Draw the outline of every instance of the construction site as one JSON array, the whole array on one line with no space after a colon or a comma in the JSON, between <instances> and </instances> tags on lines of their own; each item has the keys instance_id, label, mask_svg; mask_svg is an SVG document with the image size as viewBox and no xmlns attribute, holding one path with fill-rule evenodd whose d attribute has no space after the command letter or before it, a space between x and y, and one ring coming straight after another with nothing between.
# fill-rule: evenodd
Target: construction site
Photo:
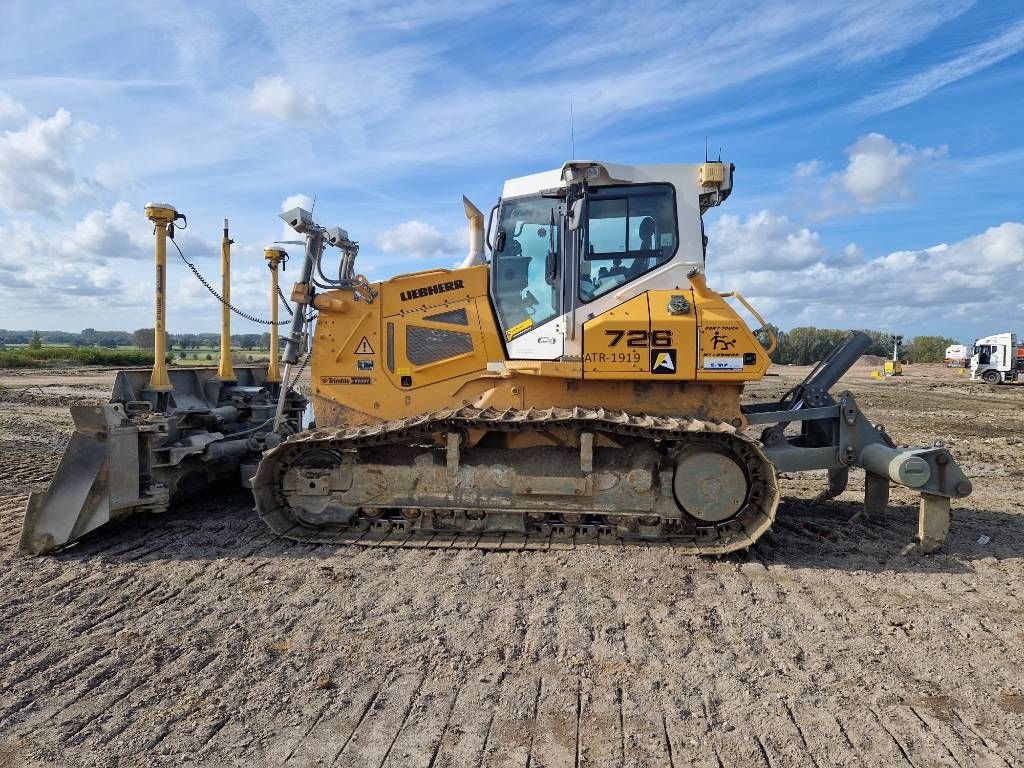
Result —
<instances>
[{"instance_id":1,"label":"construction site","mask_svg":"<svg viewBox=\"0 0 1024 768\"><path fill-rule=\"evenodd\" d=\"M219 287L181 255L221 308L219 364L183 368L167 364L167 255L184 215L169 203L148 203L156 268L153 364L139 367L0 370L0 441L8 477L0 495L0 765L707 766L1014 765L1024 764L1024 644L1022 599L1024 390L983 374L997 342L975 348L974 377L942 364L905 364L868 355L869 336L851 330L812 366L772 364L777 334L745 296L706 277L703 215L732 194L734 166L727 162L635 166L575 159L555 169L508 180L490 217L464 198L470 248L460 266L368 280L359 270L359 241L300 206L280 214L298 239L284 243L300 266L282 283L283 244L265 248L270 363L238 365L231 357L231 314L253 317L231 303L231 236L224 220ZM1006 334L1008 370L1015 370L1016 335Z\"/></svg>"}]
</instances>

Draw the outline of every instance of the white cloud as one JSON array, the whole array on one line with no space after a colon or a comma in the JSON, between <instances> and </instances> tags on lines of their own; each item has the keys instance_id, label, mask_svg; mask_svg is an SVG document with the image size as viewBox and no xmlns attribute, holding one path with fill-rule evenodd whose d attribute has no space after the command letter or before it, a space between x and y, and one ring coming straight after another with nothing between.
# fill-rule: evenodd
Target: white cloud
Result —
<instances>
[{"instance_id":1,"label":"white cloud","mask_svg":"<svg viewBox=\"0 0 1024 768\"><path fill-rule=\"evenodd\" d=\"M726 238L710 251L708 269L716 288L740 290L757 305L774 308L772 321L784 327L803 324L823 326L889 328L908 323L926 329L951 316L969 319L983 313L990 325L1014 324L1018 321L1005 297L1024 294L1024 222L1007 222L951 244L942 243L917 250L897 251L865 260L860 247L848 245L840 257L825 257L796 268L769 266L772 262L747 260L760 246Z\"/></svg>"},{"instance_id":2,"label":"white cloud","mask_svg":"<svg viewBox=\"0 0 1024 768\"><path fill-rule=\"evenodd\" d=\"M796 269L818 262L826 254L818 234L805 227L794 227L787 217L773 214L766 209L741 220L738 216L723 214L709 228L709 262L716 269L727 271L739 269L767 270Z\"/></svg>"},{"instance_id":3,"label":"white cloud","mask_svg":"<svg viewBox=\"0 0 1024 768\"><path fill-rule=\"evenodd\" d=\"M70 258L78 256L96 259L113 258L143 259L152 257L153 249L151 232L152 226L141 209L137 210L126 201L118 201L109 212L92 211L76 224L66 242L59 244L59 250Z\"/></svg>"},{"instance_id":4,"label":"white cloud","mask_svg":"<svg viewBox=\"0 0 1024 768\"><path fill-rule=\"evenodd\" d=\"M20 124L29 118L29 113L21 103L14 100L5 94L0 93L0 125L5 125Z\"/></svg>"},{"instance_id":5,"label":"white cloud","mask_svg":"<svg viewBox=\"0 0 1024 768\"><path fill-rule=\"evenodd\" d=\"M835 260L845 264L854 264L858 263L863 259L864 253L863 248L855 243L848 243L843 249L841 259Z\"/></svg>"},{"instance_id":6,"label":"white cloud","mask_svg":"<svg viewBox=\"0 0 1024 768\"><path fill-rule=\"evenodd\" d=\"M946 155L948 151L946 147L917 149L911 144L898 145L883 134L872 132L861 137L847 149L848 165L839 178L844 189L861 205L874 206L886 198L910 196L909 177L912 167L923 162Z\"/></svg>"},{"instance_id":7,"label":"white cloud","mask_svg":"<svg viewBox=\"0 0 1024 768\"><path fill-rule=\"evenodd\" d=\"M248 98L248 108L254 115L282 121L317 123L326 118L326 108L315 96L300 90L280 76L260 78L254 84Z\"/></svg>"},{"instance_id":8,"label":"white cloud","mask_svg":"<svg viewBox=\"0 0 1024 768\"><path fill-rule=\"evenodd\" d=\"M859 138L848 150L849 163L845 171L841 174L840 179L845 190L859 202L866 205L876 204L884 192L891 194L906 194L906 175L914 157L909 153L900 151L896 144L882 134L872 133Z\"/></svg>"},{"instance_id":9,"label":"white cloud","mask_svg":"<svg viewBox=\"0 0 1024 768\"><path fill-rule=\"evenodd\" d=\"M28 222L14 221L0 228L0 240L4 245L0 255L0 303L17 302L21 306L38 309L44 307L48 313L60 308L100 311L119 306L138 304L143 295L125 278L123 271L108 264L90 251L77 250L77 246L87 245L90 249L99 245L90 224L83 222L71 238L39 232Z\"/></svg>"},{"instance_id":10,"label":"white cloud","mask_svg":"<svg viewBox=\"0 0 1024 768\"><path fill-rule=\"evenodd\" d=\"M61 108L50 118L31 117L21 129L5 131L0 138L0 206L10 212L32 211L47 214L55 214L59 208L92 188L95 183L77 175L68 159L81 149L86 141L96 136L98 128L90 123L74 120L68 111ZM22 105L7 104L8 112Z\"/></svg>"},{"instance_id":11,"label":"white cloud","mask_svg":"<svg viewBox=\"0 0 1024 768\"><path fill-rule=\"evenodd\" d=\"M299 193L288 196L281 202L281 212L285 212L296 207L300 207L306 210L312 210L314 203L313 197L305 194Z\"/></svg>"},{"instance_id":12,"label":"white cloud","mask_svg":"<svg viewBox=\"0 0 1024 768\"><path fill-rule=\"evenodd\" d=\"M143 213L124 201L119 201L108 211L95 210L87 213L68 232L58 231L39 232L31 222L16 219L0 229L0 242L5 243L0 253L0 270L19 272L26 265L37 262L68 264L81 263L104 266L108 259L152 259L153 250L151 233L152 226Z\"/></svg>"},{"instance_id":13,"label":"white cloud","mask_svg":"<svg viewBox=\"0 0 1024 768\"><path fill-rule=\"evenodd\" d=\"M797 164L794 174L796 178L801 179L815 176L819 174L823 166L822 162L816 158L811 160L804 161Z\"/></svg>"},{"instance_id":14,"label":"white cloud","mask_svg":"<svg viewBox=\"0 0 1024 768\"><path fill-rule=\"evenodd\" d=\"M411 220L399 224L393 228L382 233L377 238L377 245L383 252L418 257L428 257L456 254L465 248L466 240L465 233L461 232L450 236L445 236L429 223L417 220Z\"/></svg>"},{"instance_id":15,"label":"white cloud","mask_svg":"<svg viewBox=\"0 0 1024 768\"><path fill-rule=\"evenodd\" d=\"M102 317L109 326L128 328L151 324L152 291L153 227L139 207L120 200L107 211L89 211L66 232L41 230L33 222L18 218L0 226L0 307L19 306L37 311L45 307L39 327L72 329L97 324ZM181 262L173 246L168 245L168 320L172 328L215 328L220 305ZM268 271L263 267L262 250L254 245L236 245L232 251L238 265L232 273L232 301L258 315L268 315ZM219 245L179 231L175 239L190 261L196 261L207 279L217 287L220 281L215 259ZM23 327L16 316L5 321L8 327ZM233 320L238 327L252 329L252 323ZM71 319L56 323L52 319L59 314Z\"/></svg>"},{"instance_id":16,"label":"white cloud","mask_svg":"<svg viewBox=\"0 0 1024 768\"><path fill-rule=\"evenodd\" d=\"M874 209L899 200L905 200L914 197L913 181L917 172L931 162L948 156L948 146L918 148L908 143L897 143L884 134L872 132L858 137L854 143L846 148L847 162L843 170L825 175L825 163L816 159L798 163L794 170L797 207L811 211L811 217L818 220Z\"/></svg>"},{"instance_id":17,"label":"white cloud","mask_svg":"<svg viewBox=\"0 0 1024 768\"><path fill-rule=\"evenodd\" d=\"M860 99L851 106L849 111L862 114L877 114L893 110L918 101L938 89L983 70L1024 49L1024 21L1018 21L993 38L974 46L962 54Z\"/></svg>"}]
</instances>

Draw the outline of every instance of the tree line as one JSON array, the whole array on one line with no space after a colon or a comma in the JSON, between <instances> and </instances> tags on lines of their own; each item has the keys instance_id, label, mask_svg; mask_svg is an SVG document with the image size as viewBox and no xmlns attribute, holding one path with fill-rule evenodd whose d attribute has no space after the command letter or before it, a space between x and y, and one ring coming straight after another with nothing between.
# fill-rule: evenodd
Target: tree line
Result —
<instances>
[{"instance_id":1,"label":"tree line","mask_svg":"<svg viewBox=\"0 0 1024 768\"><path fill-rule=\"evenodd\" d=\"M72 347L99 347L111 349L122 347L136 347L142 349L153 349L155 333L154 328L141 328L132 332L122 331L106 331L87 328L78 333L62 331L0 330L0 347L7 345L29 345L36 348L46 345L58 345ZM220 347L220 336L216 333L192 333L170 334L166 335L168 349L183 350ZM246 350L269 350L270 334L266 332L259 334L231 334L232 346Z\"/></svg>"},{"instance_id":2,"label":"tree line","mask_svg":"<svg viewBox=\"0 0 1024 768\"><path fill-rule=\"evenodd\" d=\"M830 351L848 336L849 330L820 328L809 326L797 327L784 332L770 323L768 327L777 338L778 346L771 356L773 362L783 364L810 365L822 360ZM954 339L937 335L921 335L905 341L900 345L899 359L912 363L928 363L943 362L946 348L959 342ZM891 358L893 351L894 334L871 330L863 330L871 339L871 344L864 354Z\"/></svg>"}]
</instances>

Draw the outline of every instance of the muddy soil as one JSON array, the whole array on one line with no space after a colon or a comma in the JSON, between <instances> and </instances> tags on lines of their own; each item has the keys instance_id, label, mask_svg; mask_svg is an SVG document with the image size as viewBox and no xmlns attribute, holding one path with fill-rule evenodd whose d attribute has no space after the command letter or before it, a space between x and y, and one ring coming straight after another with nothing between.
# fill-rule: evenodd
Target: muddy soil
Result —
<instances>
[{"instance_id":1,"label":"muddy soil","mask_svg":"<svg viewBox=\"0 0 1024 768\"><path fill-rule=\"evenodd\" d=\"M298 765L381 766L1024 766L1024 387L988 387L936 366L908 366L903 378L875 381L861 365L844 380L868 414L903 444L945 440L974 481L975 495L955 505L954 527L942 553L917 560L899 556L917 526L914 494L896 490L883 520L858 518L862 477L838 500L815 505L822 476L783 477L784 500L774 530L745 554L702 561L661 547L585 547L522 552L342 548L295 544L272 536L253 515L247 495L231 491L118 525L56 556L24 559L14 555L27 493L45 488L70 433L69 404L105 400L113 376L89 371L0 376L0 766ZM749 391L751 399L778 396L807 371L784 367Z\"/></svg>"}]
</instances>

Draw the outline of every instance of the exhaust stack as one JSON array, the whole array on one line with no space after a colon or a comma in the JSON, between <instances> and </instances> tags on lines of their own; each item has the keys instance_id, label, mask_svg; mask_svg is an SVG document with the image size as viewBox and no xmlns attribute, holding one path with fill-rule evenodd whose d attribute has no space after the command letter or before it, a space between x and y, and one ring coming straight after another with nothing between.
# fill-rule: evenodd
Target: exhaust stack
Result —
<instances>
[{"instance_id":1,"label":"exhaust stack","mask_svg":"<svg viewBox=\"0 0 1024 768\"><path fill-rule=\"evenodd\" d=\"M463 200L466 216L469 222L470 234L469 240L470 244L468 253L460 265L460 268L467 268L485 263L484 254L484 217L482 212L464 195Z\"/></svg>"}]
</instances>

